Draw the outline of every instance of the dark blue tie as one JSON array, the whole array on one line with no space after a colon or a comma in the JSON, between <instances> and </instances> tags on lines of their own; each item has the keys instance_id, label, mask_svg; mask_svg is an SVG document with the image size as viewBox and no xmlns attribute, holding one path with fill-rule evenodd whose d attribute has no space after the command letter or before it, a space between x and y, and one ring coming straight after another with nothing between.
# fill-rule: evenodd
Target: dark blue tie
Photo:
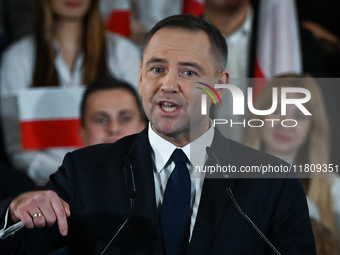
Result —
<instances>
[{"instance_id":1,"label":"dark blue tie","mask_svg":"<svg viewBox=\"0 0 340 255\"><path fill-rule=\"evenodd\" d=\"M160 220L163 239L166 255L181 255L186 253L187 246L189 241L190 219L191 182L189 172L185 162L187 158L184 152L180 149L176 149L172 154L172 158L175 163L175 168L170 176L165 190L163 202L160 215Z\"/></svg>"}]
</instances>

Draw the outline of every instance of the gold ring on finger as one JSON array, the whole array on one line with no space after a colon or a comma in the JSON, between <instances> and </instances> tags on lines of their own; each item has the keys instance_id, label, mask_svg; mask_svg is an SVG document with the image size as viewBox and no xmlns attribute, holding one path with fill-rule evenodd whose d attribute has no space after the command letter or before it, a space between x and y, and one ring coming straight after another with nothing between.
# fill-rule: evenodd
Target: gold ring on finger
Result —
<instances>
[{"instance_id":1,"label":"gold ring on finger","mask_svg":"<svg viewBox=\"0 0 340 255\"><path fill-rule=\"evenodd\" d=\"M43 215L41 212L37 212L39 213L35 213L33 216L33 218L35 218L39 217Z\"/></svg>"}]
</instances>

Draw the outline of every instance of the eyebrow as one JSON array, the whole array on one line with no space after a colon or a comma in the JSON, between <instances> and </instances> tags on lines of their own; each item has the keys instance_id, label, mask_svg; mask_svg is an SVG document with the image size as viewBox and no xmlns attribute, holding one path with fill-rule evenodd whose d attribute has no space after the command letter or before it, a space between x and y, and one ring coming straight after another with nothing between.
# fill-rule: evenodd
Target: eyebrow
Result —
<instances>
[{"instance_id":1,"label":"eyebrow","mask_svg":"<svg viewBox=\"0 0 340 255\"><path fill-rule=\"evenodd\" d=\"M92 113L93 114L89 116L91 117L95 117L102 116L109 117L109 115L105 110L102 110Z\"/></svg>"},{"instance_id":2,"label":"eyebrow","mask_svg":"<svg viewBox=\"0 0 340 255\"><path fill-rule=\"evenodd\" d=\"M205 71L202 66L196 63L192 62L180 62L179 64L182 66L188 66L193 67L199 70L200 72L205 73Z\"/></svg>"},{"instance_id":3,"label":"eyebrow","mask_svg":"<svg viewBox=\"0 0 340 255\"><path fill-rule=\"evenodd\" d=\"M205 73L205 72L204 68L200 65L196 63L192 62L180 62L179 65L184 66L188 66L193 67L199 70L200 72ZM149 65L153 63L167 63L169 62L165 59L161 58L152 58L148 61L147 61L146 65Z\"/></svg>"},{"instance_id":4,"label":"eyebrow","mask_svg":"<svg viewBox=\"0 0 340 255\"><path fill-rule=\"evenodd\" d=\"M165 63L169 62L165 59L161 58L154 58L156 57L152 58L151 59L147 61L146 65L149 65L153 63Z\"/></svg>"},{"instance_id":5,"label":"eyebrow","mask_svg":"<svg viewBox=\"0 0 340 255\"><path fill-rule=\"evenodd\" d=\"M118 111L118 115L129 114L135 115L135 112L133 110L129 109L122 109Z\"/></svg>"}]
</instances>

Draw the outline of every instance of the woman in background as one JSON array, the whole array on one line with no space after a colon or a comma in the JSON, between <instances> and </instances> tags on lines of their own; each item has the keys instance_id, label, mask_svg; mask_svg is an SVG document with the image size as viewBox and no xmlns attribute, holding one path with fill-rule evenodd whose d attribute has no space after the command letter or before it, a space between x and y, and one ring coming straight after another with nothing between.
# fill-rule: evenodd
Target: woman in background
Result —
<instances>
[{"instance_id":1,"label":"woman in background","mask_svg":"<svg viewBox=\"0 0 340 255\"><path fill-rule=\"evenodd\" d=\"M278 106L276 111L272 114L266 117L253 115L249 119L277 119L280 121L275 121L272 128L272 121L265 121L263 127L257 128L252 127L247 129L244 138L244 144L254 148L259 149L282 159L294 165L328 164L330 155L330 136L329 123L320 88L314 79L308 75L284 75L269 82L261 93L255 104L255 108L259 110L269 109L272 104L272 88L278 87L278 98L281 99L280 90L284 87L300 87L309 90L311 94L311 99L303 105L313 115L309 116L304 115L295 105L287 105L287 115L282 116L280 109L280 100L278 100ZM320 219L323 224L336 235L338 235L338 225L336 215L340 216L340 200L336 190L339 189L340 181L336 176L330 175L326 179L324 174L321 179L318 173L311 173L310 178L302 180L304 188L308 198L316 205L320 213ZM280 122L284 119L294 119L299 123L294 127L283 127ZM297 98L301 97L296 92L289 97Z\"/></svg>"},{"instance_id":2,"label":"woman in background","mask_svg":"<svg viewBox=\"0 0 340 255\"><path fill-rule=\"evenodd\" d=\"M70 149L50 149L43 151L24 152L21 148L19 125L17 121L17 112L12 110L17 108L7 99L18 96L19 92L36 87L58 86L61 90L67 87L76 87L89 84L97 78L111 75L130 83L137 88L140 53L138 48L128 40L113 34L105 33L104 26L98 8L98 0L82 0L74 1L52 0L37 0L36 30L34 35L25 38L15 43L3 54L0 80L1 86L1 111L3 119L5 142L9 155L15 167L24 171L38 184L44 184L50 174L57 170L62 161L63 156Z\"/></svg>"}]
</instances>

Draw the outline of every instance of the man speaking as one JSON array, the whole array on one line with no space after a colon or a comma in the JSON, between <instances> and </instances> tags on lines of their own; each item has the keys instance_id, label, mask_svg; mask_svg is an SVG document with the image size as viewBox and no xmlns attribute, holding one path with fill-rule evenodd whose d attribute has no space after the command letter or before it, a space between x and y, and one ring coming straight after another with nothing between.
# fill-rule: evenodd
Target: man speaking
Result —
<instances>
[{"instance_id":1,"label":"man speaking","mask_svg":"<svg viewBox=\"0 0 340 255\"><path fill-rule=\"evenodd\" d=\"M297 255L315 254L314 242L304 193L298 179L215 179L192 178L193 166L190 160L189 146L198 141L202 149L196 150L203 161L239 166L243 164L286 164L277 159L224 138L211 124L208 115L197 115L194 121L190 121L193 111L199 112L201 90L190 95L190 79L206 77L227 80L229 75L226 70L227 46L223 37L215 27L196 17L188 15L178 15L160 21L148 34L145 41L139 76L139 90L143 100L143 107L151 124L139 134L126 137L113 144L103 144L80 149L66 155L62 166L50 179L49 183L39 191L29 192L0 203L2 237L0 250L16 254L45 254L66 245L71 254L164 254L169 255L192 254L281 254ZM221 97L224 89L216 89Z\"/></svg>"}]
</instances>

